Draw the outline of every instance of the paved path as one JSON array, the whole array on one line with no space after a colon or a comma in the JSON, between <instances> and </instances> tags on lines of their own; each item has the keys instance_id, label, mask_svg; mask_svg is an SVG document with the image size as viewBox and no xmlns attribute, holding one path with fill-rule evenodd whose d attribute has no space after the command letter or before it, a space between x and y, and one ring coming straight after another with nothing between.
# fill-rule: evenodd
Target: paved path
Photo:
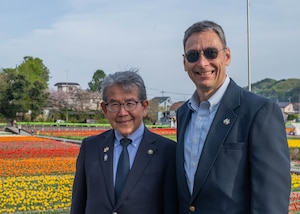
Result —
<instances>
[{"instance_id":1,"label":"paved path","mask_svg":"<svg viewBox=\"0 0 300 214\"><path fill-rule=\"evenodd\" d=\"M28 136L29 136L33 135L27 131L23 129L19 130L17 127L9 126L10 127L6 127L5 131L6 131L13 134ZM46 138L55 140L59 141L68 142L72 143L81 144L82 141L80 140L67 139L55 137L50 136L36 135L34 135L42 138Z\"/></svg>"},{"instance_id":2,"label":"paved path","mask_svg":"<svg viewBox=\"0 0 300 214\"><path fill-rule=\"evenodd\" d=\"M15 134L18 134L27 136L31 135L30 133L23 129L20 129L20 131L17 127L11 126L7 126L5 129L5 131Z\"/></svg>"},{"instance_id":3,"label":"paved path","mask_svg":"<svg viewBox=\"0 0 300 214\"><path fill-rule=\"evenodd\" d=\"M291 163L291 172L296 174L300 174L300 165L298 161L297 163L293 161Z\"/></svg>"},{"instance_id":4,"label":"paved path","mask_svg":"<svg viewBox=\"0 0 300 214\"><path fill-rule=\"evenodd\" d=\"M36 135L34 135L38 137L51 139L59 141L68 142L77 144L81 144L83 142L80 140L67 139L55 137L50 136Z\"/></svg>"}]
</instances>

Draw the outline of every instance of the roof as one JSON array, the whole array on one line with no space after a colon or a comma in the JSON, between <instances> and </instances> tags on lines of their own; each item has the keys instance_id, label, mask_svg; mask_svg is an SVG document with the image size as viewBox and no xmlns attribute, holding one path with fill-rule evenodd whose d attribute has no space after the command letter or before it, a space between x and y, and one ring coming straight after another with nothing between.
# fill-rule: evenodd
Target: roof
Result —
<instances>
[{"instance_id":1,"label":"roof","mask_svg":"<svg viewBox=\"0 0 300 214\"><path fill-rule=\"evenodd\" d=\"M80 86L78 83L70 82L59 82L54 85L55 86L60 86L69 85L73 85Z\"/></svg>"},{"instance_id":2,"label":"roof","mask_svg":"<svg viewBox=\"0 0 300 214\"><path fill-rule=\"evenodd\" d=\"M177 102L171 105L170 110L171 111L178 111L176 110L186 102L184 101L180 101L178 102Z\"/></svg>"},{"instance_id":3,"label":"roof","mask_svg":"<svg viewBox=\"0 0 300 214\"><path fill-rule=\"evenodd\" d=\"M155 97L150 100L155 101L159 101L157 102L161 103L167 100L168 99L170 99L170 97Z\"/></svg>"},{"instance_id":4,"label":"roof","mask_svg":"<svg viewBox=\"0 0 300 214\"><path fill-rule=\"evenodd\" d=\"M288 102L277 102L278 106L281 108L283 108L289 105L290 104L292 103Z\"/></svg>"}]
</instances>

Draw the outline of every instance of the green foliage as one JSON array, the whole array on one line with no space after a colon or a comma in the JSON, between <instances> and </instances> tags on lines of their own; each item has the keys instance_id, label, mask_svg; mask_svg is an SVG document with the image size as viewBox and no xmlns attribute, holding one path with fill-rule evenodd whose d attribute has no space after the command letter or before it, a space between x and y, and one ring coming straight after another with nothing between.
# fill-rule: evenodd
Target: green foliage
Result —
<instances>
[{"instance_id":1,"label":"green foliage","mask_svg":"<svg viewBox=\"0 0 300 214\"><path fill-rule=\"evenodd\" d=\"M47 86L48 80L49 82L49 72L48 68L44 65L42 60L38 58L34 58L29 56L25 56L23 61L22 64L17 67L18 72L21 74L25 75L28 80L32 83L36 81L40 81L41 82Z\"/></svg>"},{"instance_id":2,"label":"green foliage","mask_svg":"<svg viewBox=\"0 0 300 214\"><path fill-rule=\"evenodd\" d=\"M93 75L92 79L93 80L88 83L89 89L90 91L97 92L101 92L101 86L104 79L106 75L104 71L98 69L98 71L97 69Z\"/></svg>"},{"instance_id":3,"label":"green foliage","mask_svg":"<svg viewBox=\"0 0 300 214\"><path fill-rule=\"evenodd\" d=\"M277 81L276 80L267 78L261 81L255 83L251 85L252 89L252 92L256 93L271 99L275 101L288 102L286 101L295 102L300 102L300 79L293 78L289 79L285 79Z\"/></svg>"},{"instance_id":4,"label":"green foliage","mask_svg":"<svg viewBox=\"0 0 300 214\"><path fill-rule=\"evenodd\" d=\"M31 120L32 120L41 113L42 108L44 107L48 99L48 93L47 93L49 77L49 70L45 67L40 59L27 56L22 63L14 69L10 68L3 69L0 73L1 80L0 83L0 101L1 99L0 110L1 114L7 118L15 118L17 111L24 114L30 111L31 113Z\"/></svg>"},{"instance_id":5,"label":"green foliage","mask_svg":"<svg viewBox=\"0 0 300 214\"><path fill-rule=\"evenodd\" d=\"M290 121L292 121L298 119L298 115L296 114L291 114L287 116L287 120Z\"/></svg>"},{"instance_id":6,"label":"green foliage","mask_svg":"<svg viewBox=\"0 0 300 214\"><path fill-rule=\"evenodd\" d=\"M9 69L5 70L3 75L5 76L7 83L4 89L2 87L3 93L1 93L1 101L0 112L4 115L9 118L15 118L17 112L25 112L26 110L26 100L30 99L31 98L26 98L28 81L26 80L24 75L20 74L17 73L16 70Z\"/></svg>"},{"instance_id":7,"label":"green foliage","mask_svg":"<svg viewBox=\"0 0 300 214\"><path fill-rule=\"evenodd\" d=\"M31 102L29 102L29 108L32 112L31 114L31 118L35 118L41 113L42 107L44 107L46 105L47 101L48 100L44 98L49 96L49 94L47 91L46 93L45 86L42 82L35 80L32 85L29 89L29 91L28 93L31 98Z\"/></svg>"}]
</instances>

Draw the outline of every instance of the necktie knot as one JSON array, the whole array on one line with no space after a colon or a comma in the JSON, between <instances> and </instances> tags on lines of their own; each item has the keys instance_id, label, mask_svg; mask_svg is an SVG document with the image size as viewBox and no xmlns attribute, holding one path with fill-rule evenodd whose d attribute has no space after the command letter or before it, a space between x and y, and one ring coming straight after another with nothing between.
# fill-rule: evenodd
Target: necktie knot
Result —
<instances>
[{"instance_id":1,"label":"necktie knot","mask_svg":"<svg viewBox=\"0 0 300 214\"><path fill-rule=\"evenodd\" d=\"M127 138L123 138L120 140L120 144L124 147L127 147L132 141L132 140Z\"/></svg>"}]
</instances>

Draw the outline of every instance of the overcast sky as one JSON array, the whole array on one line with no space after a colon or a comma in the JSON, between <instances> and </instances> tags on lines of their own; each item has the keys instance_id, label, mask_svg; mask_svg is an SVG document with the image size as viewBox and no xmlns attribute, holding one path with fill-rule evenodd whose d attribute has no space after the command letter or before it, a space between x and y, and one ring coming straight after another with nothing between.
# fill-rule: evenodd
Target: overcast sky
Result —
<instances>
[{"instance_id":1,"label":"overcast sky","mask_svg":"<svg viewBox=\"0 0 300 214\"><path fill-rule=\"evenodd\" d=\"M212 1L192 0L128 0L124 1L100 0L1 0L0 5L0 68L14 68L22 63L24 55L40 58L50 71L49 88L55 88L54 83L67 81L79 83L82 89L87 89L94 73L97 69L101 69L107 74L132 68L137 68L145 81L149 98L157 96L170 96L173 101L186 100L190 97L195 88L183 68L182 59L183 48L182 41L184 31L193 23L204 19L215 21L223 27L232 55L231 65L227 68L227 72L241 87L248 86L247 43L247 0L216 0ZM265 78L281 79L300 78L299 68L300 64L300 0L252 0L250 7L251 47L251 83L257 82Z\"/></svg>"}]
</instances>

